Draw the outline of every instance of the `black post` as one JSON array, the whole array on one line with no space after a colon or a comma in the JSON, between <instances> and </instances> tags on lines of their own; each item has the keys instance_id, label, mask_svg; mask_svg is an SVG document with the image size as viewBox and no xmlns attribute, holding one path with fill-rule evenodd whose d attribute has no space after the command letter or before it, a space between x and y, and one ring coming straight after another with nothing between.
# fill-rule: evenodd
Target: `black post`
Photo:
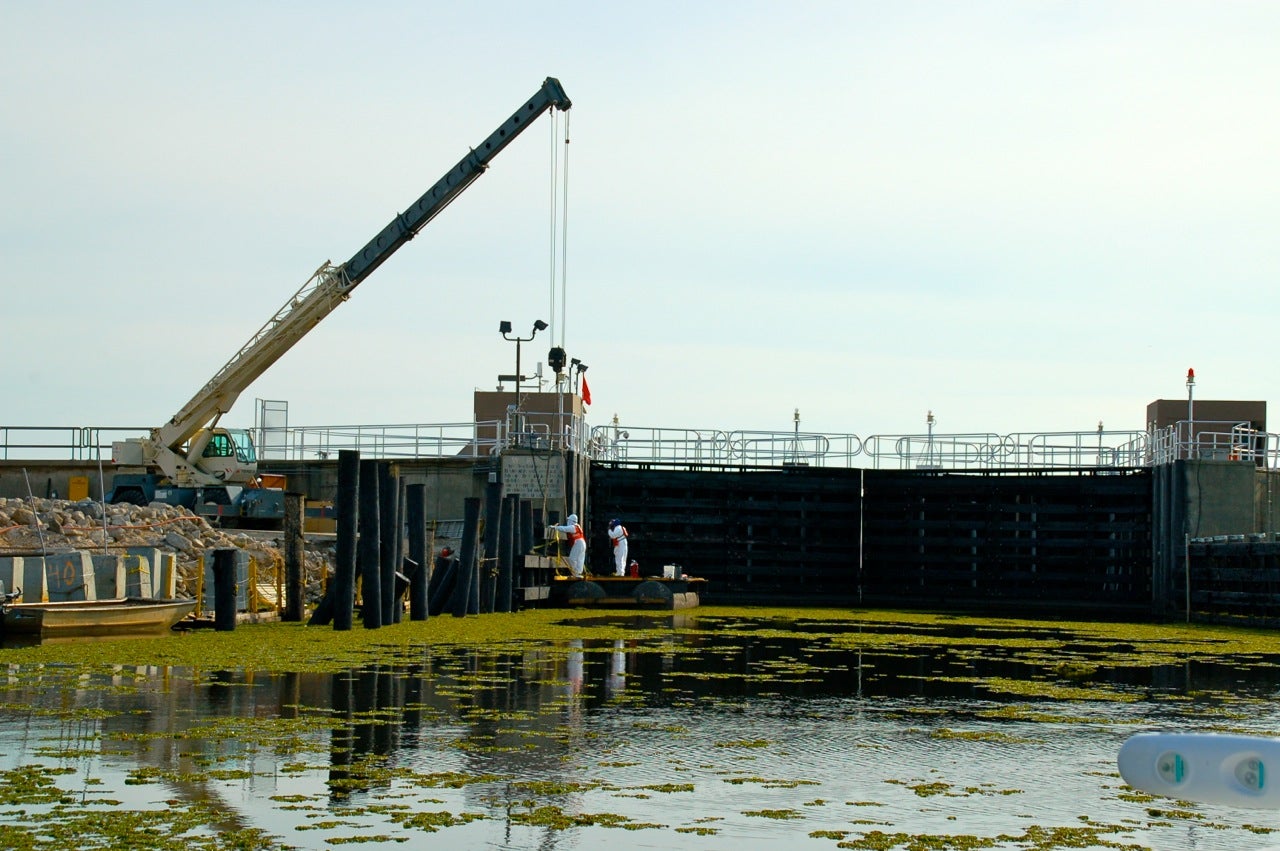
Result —
<instances>
[{"instance_id":1,"label":"black post","mask_svg":"<svg viewBox=\"0 0 1280 851\"><path fill-rule=\"evenodd\" d=\"M477 530L480 511L480 498L468 497L464 499L464 523L460 549L460 562L457 568L457 577L451 602L451 613L456 617L467 616L473 587L476 577L475 567L477 543Z\"/></svg>"},{"instance_id":2,"label":"black post","mask_svg":"<svg viewBox=\"0 0 1280 851\"><path fill-rule=\"evenodd\" d=\"M378 469L380 525L380 549L382 608L382 623L388 626L397 622L396 612L399 602L396 592L396 575L399 569L396 540L400 534L396 527L398 512L398 486L397 468L389 462L379 462Z\"/></svg>"},{"instance_id":3,"label":"black post","mask_svg":"<svg viewBox=\"0 0 1280 851\"><path fill-rule=\"evenodd\" d=\"M396 517L395 528L395 554L394 563L398 573L396 602L394 612L396 623L400 623L404 616L404 603L410 583L405 567L407 555L407 543L405 539L406 519L406 480L400 473L397 464L395 480Z\"/></svg>"},{"instance_id":4,"label":"black post","mask_svg":"<svg viewBox=\"0 0 1280 851\"><path fill-rule=\"evenodd\" d=\"M335 574L331 590L333 626L335 630L345 631L352 629L356 563L359 473L360 469L360 456L358 450L340 450L338 464L338 488L336 502L336 557Z\"/></svg>"},{"instance_id":5,"label":"black post","mask_svg":"<svg viewBox=\"0 0 1280 851\"><path fill-rule=\"evenodd\" d=\"M428 609L430 614L439 615L445 610L446 604L450 602L453 590L456 586L456 579L458 560L457 555L437 556L429 587L429 604Z\"/></svg>"},{"instance_id":6,"label":"black post","mask_svg":"<svg viewBox=\"0 0 1280 851\"><path fill-rule=\"evenodd\" d=\"M236 624L237 613L236 596L236 560L237 550L232 548L220 548L215 550L213 559L215 626L215 631L234 631Z\"/></svg>"},{"instance_id":7,"label":"black post","mask_svg":"<svg viewBox=\"0 0 1280 851\"><path fill-rule=\"evenodd\" d=\"M483 557L481 562L479 612L490 613L494 611L500 548L499 539L504 503L501 481L494 480L487 483L485 495L485 509Z\"/></svg>"},{"instance_id":8,"label":"black post","mask_svg":"<svg viewBox=\"0 0 1280 851\"><path fill-rule=\"evenodd\" d=\"M532 552L536 542L535 533L535 520L532 500L522 499L520 503L520 533L518 537L519 555L523 556Z\"/></svg>"},{"instance_id":9,"label":"black post","mask_svg":"<svg viewBox=\"0 0 1280 851\"><path fill-rule=\"evenodd\" d=\"M304 611L304 578L305 547L303 535L304 515L304 494L290 492L285 494L283 531L284 535L285 593L285 604L281 617L281 621L302 622Z\"/></svg>"},{"instance_id":10,"label":"black post","mask_svg":"<svg viewBox=\"0 0 1280 851\"><path fill-rule=\"evenodd\" d=\"M360 460L359 491L359 527L358 558L362 587L362 618L366 629L376 629L382 625L382 583L379 559L380 552L379 531L379 466L377 460Z\"/></svg>"},{"instance_id":11,"label":"black post","mask_svg":"<svg viewBox=\"0 0 1280 851\"><path fill-rule=\"evenodd\" d=\"M496 612L512 612L513 588L513 576L516 558L515 551L515 529L520 496L513 494L504 498L505 507L501 515L498 546L499 558L496 597Z\"/></svg>"},{"instance_id":12,"label":"black post","mask_svg":"<svg viewBox=\"0 0 1280 851\"><path fill-rule=\"evenodd\" d=\"M428 601L428 590L431 572L427 547L425 511L426 484L413 484L406 487L406 510L409 540L409 559L418 566L410 578L410 619L416 621L428 619L429 614Z\"/></svg>"}]
</instances>

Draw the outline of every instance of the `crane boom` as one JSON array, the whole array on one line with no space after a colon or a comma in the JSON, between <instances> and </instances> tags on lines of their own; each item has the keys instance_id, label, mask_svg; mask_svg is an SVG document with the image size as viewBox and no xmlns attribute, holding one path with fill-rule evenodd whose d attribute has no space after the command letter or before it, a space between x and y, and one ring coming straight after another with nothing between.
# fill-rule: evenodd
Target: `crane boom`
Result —
<instances>
[{"instance_id":1,"label":"crane boom","mask_svg":"<svg viewBox=\"0 0 1280 851\"><path fill-rule=\"evenodd\" d=\"M484 172L490 161L544 111L570 109L571 103L558 80L548 76L538 91L477 147L473 149L404 212L397 215L380 233L342 265L334 266L327 261L167 424L152 431L151 443L155 461L168 476L181 476L180 470L192 474L196 458L182 458L182 446L201 430L215 423L220 416L230 410L243 391L327 315L348 298L352 290L416 234Z\"/></svg>"}]
</instances>

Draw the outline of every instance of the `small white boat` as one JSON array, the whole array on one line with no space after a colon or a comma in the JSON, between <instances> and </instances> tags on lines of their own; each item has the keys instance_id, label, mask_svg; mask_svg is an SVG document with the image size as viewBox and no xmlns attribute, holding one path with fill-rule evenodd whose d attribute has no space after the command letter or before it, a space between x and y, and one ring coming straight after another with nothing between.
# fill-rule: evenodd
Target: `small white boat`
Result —
<instances>
[{"instance_id":1,"label":"small white boat","mask_svg":"<svg viewBox=\"0 0 1280 851\"><path fill-rule=\"evenodd\" d=\"M105 600L25 603L5 603L0 611L0 633L9 636L26 636L44 639L64 637L110 636L148 636L165 634L180 620L193 611L197 601L193 599L120 598Z\"/></svg>"},{"instance_id":2,"label":"small white boat","mask_svg":"<svg viewBox=\"0 0 1280 851\"><path fill-rule=\"evenodd\" d=\"M1220 733L1174 732L1136 733L1124 743L1117 757L1118 768L1126 783L1137 790L1187 801L1254 808L1280 808L1280 788L1271 782L1280 767L1280 739L1262 736Z\"/></svg>"}]
</instances>

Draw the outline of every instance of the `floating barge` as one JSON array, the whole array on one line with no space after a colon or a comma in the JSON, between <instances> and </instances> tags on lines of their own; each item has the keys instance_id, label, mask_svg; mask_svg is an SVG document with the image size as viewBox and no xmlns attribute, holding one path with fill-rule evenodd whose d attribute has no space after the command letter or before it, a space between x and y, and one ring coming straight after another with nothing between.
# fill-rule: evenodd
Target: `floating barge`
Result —
<instances>
[{"instance_id":1,"label":"floating barge","mask_svg":"<svg viewBox=\"0 0 1280 851\"><path fill-rule=\"evenodd\" d=\"M699 591L706 583L706 579L684 576L677 577L651 576L587 576L582 578L560 575L552 579L547 604L556 607L601 607L650 608L669 610L694 608L700 605Z\"/></svg>"}]
</instances>

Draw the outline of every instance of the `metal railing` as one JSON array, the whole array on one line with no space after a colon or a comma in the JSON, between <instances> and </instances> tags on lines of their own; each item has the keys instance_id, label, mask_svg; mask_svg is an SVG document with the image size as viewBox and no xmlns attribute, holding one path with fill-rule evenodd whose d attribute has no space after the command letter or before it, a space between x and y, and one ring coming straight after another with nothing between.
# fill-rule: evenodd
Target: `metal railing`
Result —
<instances>
[{"instance_id":1,"label":"metal railing","mask_svg":"<svg viewBox=\"0 0 1280 851\"><path fill-rule=\"evenodd\" d=\"M345 448L378 458L487 458L512 448L572 450L603 462L688 467L769 467L800 466L919 470L977 470L1067 468L1122 468L1160 465L1186 459L1242 461L1269 468L1280 468L1280 437L1237 422L1185 421L1150 431L1109 431L1012 433L857 435L607 425L591 429L581 417L572 417L561 432L514 416L505 420L471 423L260 427L255 430L265 460L329 459ZM0 460L110 460L112 441L147 436L149 428L131 427L0 426Z\"/></svg>"},{"instance_id":2,"label":"metal railing","mask_svg":"<svg viewBox=\"0 0 1280 851\"><path fill-rule=\"evenodd\" d=\"M146 436L150 430L144 427L29 426L0 426L0 460L110 460L112 441Z\"/></svg>"},{"instance_id":3,"label":"metal railing","mask_svg":"<svg viewBox=\"0 0 1280 851\"><path fill-rule=\"evenodd\" d=\"M786 466L863 467L877 469L934 469L1111 468L1141 466L1149 462L1148 434L1136 431L1053 432L1000 435L995 433L878 435L861 438L855 434L828 435L808 433L674 429L611 425L594 429L592 443L594 459L624 463L681 466Z\"/></svg>"},{"instance_id":4,"label":"metal railing","mask_svg":"<svg viewBox=\"0 0 1280 851\"><path fill-rule=\"evenodd\" d=\"M343 425L267 428L259 428L254 434L261 448L259 456L265 460L298 460L335 458L341 450L355 450L368 457L388 458L459 457L479 458L488 457L499 442L497 423L473 423L365 425Z\"/></svg>"},{"instance_id":5,"label":"metal railing","mask_svg":"<svg viewBox=\"0 0 1280 851\"><path fill-rule=\"evenodd\" d=\"M1195 420L1178 422L1171 426L1153 431L1149 463L1156 465L1191 459L1245 461L1270 468L1280 466L1280 440L1277 435L1255 429L1250 423L1244 422Z\"/></svg>"}]
</instances>

